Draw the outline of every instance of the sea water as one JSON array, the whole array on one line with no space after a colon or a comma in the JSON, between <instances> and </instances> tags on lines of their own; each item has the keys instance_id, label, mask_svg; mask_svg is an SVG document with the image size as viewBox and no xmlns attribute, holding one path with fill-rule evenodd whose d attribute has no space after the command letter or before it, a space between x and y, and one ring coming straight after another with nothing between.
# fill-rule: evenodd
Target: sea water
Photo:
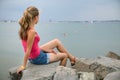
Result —
<instances>
[{"instance_id":1,"label":"sea water","mask_svg":"<svg viewBox=\"0 0 120 80\"><path fill-rule=\"evenodd\" d=\"M36 26L36 30L40 36L40 41L39 45L45 44L47 42L56 38L60 40L68 51L75 56L79 58L81 57L88 58L93 58L99 56L103 56L109 52L110 51L112 51L120 55L120 22L106 22L100 23L102 22L92 23L88 23L70 22L50 22L46 23L38 23ZM21 65L22 63L24 54L20 39L18 33L20 27L18 23L16 22L0 22L0 80L8 80L8 72L9 68L10 68Z\"/></svg>"}]
</instances>

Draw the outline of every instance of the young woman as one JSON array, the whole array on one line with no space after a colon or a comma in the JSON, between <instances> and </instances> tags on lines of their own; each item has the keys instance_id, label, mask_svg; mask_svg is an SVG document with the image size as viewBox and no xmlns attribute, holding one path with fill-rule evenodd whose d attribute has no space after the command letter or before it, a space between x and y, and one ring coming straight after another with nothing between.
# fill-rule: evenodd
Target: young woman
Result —
<instances>
[{"instance_id":1,"label":"young woman","mask_svg":"<svg viewBox=\"0 0 120 80\"><path fill-rule=\"evenodd\" d=\"M21 72L22 71L26 68L27 63L28 59L31 63L36 64L46 64L58 61L60 61L60 65L62 66L66 66L67 59L68 57L71 63L71 65L74 65L76 61L75 57L70 54L64 47L61 42L57 39L55 39L43 45L42 44L39 48L38 44L40 40L40 38L35 29L35 24L37 24L39 19L39 12L37 8L33 6L31 6L29 7L25 10L23 15L19 22L20 26L21 26L20 28L19 35L21 39L25 54L24 53L24 58L22 66L18 68L17 73ZM57 53L52 49L57 48L59 52L60 53Z\"/></svg>"}]
</instances>

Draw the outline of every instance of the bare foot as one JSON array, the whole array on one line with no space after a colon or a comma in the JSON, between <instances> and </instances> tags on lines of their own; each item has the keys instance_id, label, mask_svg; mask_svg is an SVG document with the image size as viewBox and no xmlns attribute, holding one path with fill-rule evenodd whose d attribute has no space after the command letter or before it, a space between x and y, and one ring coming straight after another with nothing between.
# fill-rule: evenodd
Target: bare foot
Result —
<instances>
[{"instance_id":1,"label":"bare foot","mask_svg":"<svg viewBox=\"0 0 120 80\"><path fill-rule=\"evenodd\" d=\"M74 57L70 60L71 66L74 66L77 60L77 58L73 56Z\"/></svg>"}]
</instances>

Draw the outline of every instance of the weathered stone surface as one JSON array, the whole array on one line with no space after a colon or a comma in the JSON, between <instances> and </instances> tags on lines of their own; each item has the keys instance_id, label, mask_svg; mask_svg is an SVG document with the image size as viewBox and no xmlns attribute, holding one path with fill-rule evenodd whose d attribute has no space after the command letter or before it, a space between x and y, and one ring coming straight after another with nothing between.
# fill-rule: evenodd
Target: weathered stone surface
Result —
<instances>
[{"instance_id":1,"label":"weathered stone surface","mask_svg":"<svg viewBox=\"0 0 120 80\"><path fill-rule=\"evenodd\" d=\"M56 69L56 68L59 64L57 61L56 63L52 63L48 65L36 65L29 63L28 64L27 69L22 72L21 75L18 75L16 72L16 71L18 68L19 67L15 67L10 69L9 68L10 80L52 80L53 75Z\"/></svg>"},{"instance_id":2,"label":"weathered stone surface","mask_svg":"<svg viewBox=\"0 0 120 80\"><path fill-rule=\"evenodd\" d=\"M53 80L96 80L96 76L95 76L94 72L77 72L76 69L69 68L67 67L59 66L58 68L57 66L56 72L55 72Z\"/></svg>"},{"instance_id":3,"label":"weathered stone surface","mask_svg":"<svg viewBox=\"0 0 120 80\"><path fill-rule=\"evenodd\" d=\"M120 70L120 60L118 60L106 57L97 57L99 58L91 59L80 58L78 62L77 62L75 66L72 67L75 69L77 69L77 71L92 72L94 72L97 78L97 80L104 79L105 76L110 73L116 71Z\"/></svg>"},{"instance_id":4,"label":"weathered stone surface","mask_svg":"<svg viewBox=\"0 0 120 80\"><path fill-rule=\"evenodd\" d=\"M68 67L59 66L58 68L57 66L56 72L54 76L54 79L52 80L78 80L78 75L75 69L67 68Z\"/></svg>"},{"instance_id":5,"label":"weathered stone surface","mask_svg":"<svg viewBox=\"0 0 120 80\"><path fill-rule=\"evenodd\" d=\"M106 56L106 57L110 57L111 58L120 60L120 56L119 55L115 53L110 51Z\"/></svg>"},{"instance_id":6,"label":"weathered stone surface","mask_svg":"<svg viewBox=\"0 0 120 80\"><path fill-rule=\"evenodd\" d=\"M104 79L105 80L120 80L120 71L116 71L118 72L113 72L107 75Z\"/></svg>"},{"instance_id":7,"label":"weathered stone surface","mask_svg":"<svg viewBox=\"0 0 120 80\"><path fill-rule=\"evenodd\" d=\"M94 72L78 72L79 80L96 80L96 76L95 76Z\"/></svg>"},{"instance_id":8,"label":"weathered stone surface","mask_svg":"<svg viewBox=\"0 0 120 80\"><path fill-rule=\"evenodd\" d=\"M22 80L52 80L52 78L57 66L60 64L56 63L52 63L48 65L37 65L31 64L29 63L27 68L28 69L24 70Z\"/></svg>"}]
</instances>

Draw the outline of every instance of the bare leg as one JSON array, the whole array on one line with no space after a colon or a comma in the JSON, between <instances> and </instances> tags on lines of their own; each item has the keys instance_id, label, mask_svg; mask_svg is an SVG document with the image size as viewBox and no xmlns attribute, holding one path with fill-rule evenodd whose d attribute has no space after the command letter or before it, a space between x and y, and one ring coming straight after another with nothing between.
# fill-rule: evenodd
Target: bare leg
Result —
<instances>
[{"instance_id":1,"label":"bare leg","mask_svg":"<svg viewBox=\"0 0 120 80\"><path fill-rule=\"evenodd\" d=\"M74 56L73 56L66 50L62 44L58 39L53 39L55 40L50 41L47 43L39 47L44 50L51 50L55 48L57 48L60 53L63 53L67 55L71 62L74 60Z\"/></svg>"},{"instance_id":2,"label":"bare leg","mask_svg":"<svg viewBox=\"0 0 120 80\"><path fill-rule=\"evenodd\" d=\"M60 63L61 66L66 66L67 60L67 58L63 58Z\"/></svg>"}]
</instances>

